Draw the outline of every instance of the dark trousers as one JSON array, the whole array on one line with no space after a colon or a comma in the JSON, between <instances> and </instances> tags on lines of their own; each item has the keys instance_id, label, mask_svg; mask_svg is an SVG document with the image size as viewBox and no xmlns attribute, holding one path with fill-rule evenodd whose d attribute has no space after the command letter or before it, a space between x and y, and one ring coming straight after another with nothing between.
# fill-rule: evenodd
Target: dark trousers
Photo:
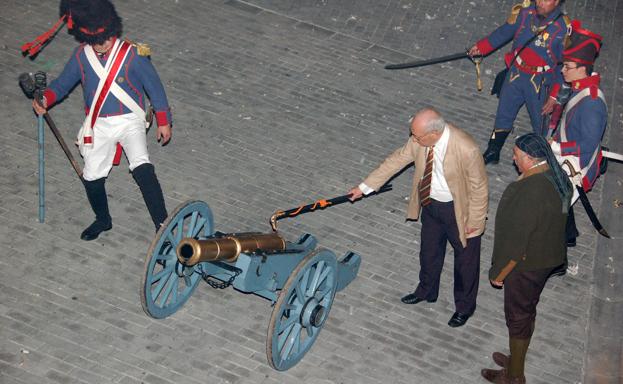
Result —
<instances>
[{"instance_id":1,"label":"dark trousers","mask_svg":"<svg viewBox=\"0 0 623 384\"><path fill-rule=\"evenodd\" d=\"M501 129L511 131L515 120L521 107L525 104L528 111L533 130L535 134L546 135L541 126L542 122L541 108L547 97L546 92L542 89L544 83L549 83L552 76L548 74L534 75L523 73L514 66L508 71L507 77L501 90L494 126L497 129Z\"/></svg>"},{"instance_id":2,"label":"dark trousers","mask_svg":"<svg viewBox=\"0 0 623 384\"><path fill-rule=\"evenodd\" d=\"M566 226L565 230L566 238L567 243L576 243L576 238L580 235L576 225L574 211L572 206L570 206L568 212Z\"/></svg>"},{"instance_id":3,"label":"dark trousers","mask_svg":"<svg viewBox=\"0 0 623 384\"><path fill-rule=\"evenodd\" d=\"M447 242L451 244L454 251L454 299L457 313L469 314L473 313L476 307L476 300L479 282L481 236L469 238L465 249L461 243L455 217L453 202L444 203L433 200L428 206L423 207L421 217L422 222L421 237L419 285L414 293L419 297L434 301L438 296L441 272L443 267Z\"/></svg>"},{"instance_id":4,"label":"dark trousers","mask_svg":"<svg viewBox=\"0 0 623 384\"><path fill-rule=\"evenodd\" d=\"M506 323L509 333L509 338L528 339L532 336L536 314L536 307L539 301L541 293L553 268L548 268L534 271L522 271L514 270L504 279L504 307Z\"/></svg>"}]
</instances>

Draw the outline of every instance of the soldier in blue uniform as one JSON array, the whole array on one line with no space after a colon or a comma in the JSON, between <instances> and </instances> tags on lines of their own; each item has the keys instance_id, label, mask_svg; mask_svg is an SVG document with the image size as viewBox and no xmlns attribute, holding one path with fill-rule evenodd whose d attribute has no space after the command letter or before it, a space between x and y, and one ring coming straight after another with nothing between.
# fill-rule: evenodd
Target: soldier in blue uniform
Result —
<instances>
[{"instance_id":1,"label":"soldier in blue uniform","mask_svg":"<svg viewBox=\"0 0 623 384\"><path fill-rule=\"evenodd\" d=\"M46 109L63 100L79 81L82 85L87 117L79 135L80 150L85 162L83 180L89 202L95 214L95 221L81 233L81 238L86 241L96 239L102 232L113 228L105 188L105 181L114 163L118 163L122 148L128 160L130 170L141 191L152 220L157 230L167 217L163 193L148 155L145 132L146 126L147 94L155 112L157 124L157 139L164 145L171 139L171 115L164 88L148 56L148 47L121 40L122 24L112 3L108 0L62 0L60 7L61 20L67 23L70 33L81 43L73 52L59 77L50 83L44 94L43 105L34 100L33 107L38 114L45 113Z\"/></svg>"},{"instance_id":2,"label":"soldier in blue uniform","mask_svg":"<svg viewBox=\"0 0 623 384\"><path fill-rule=\"evenodd\" d=\"M562 53L568 32L569 19L561 12L560 5L564 0L537 0L534 5L530 0L524 0L523 3L513 6L511 13L506 22L487 37L477 42L469 51L470 56L487 55L513 40L512 50L505 55L505 61L508 69L499 96L499 101L493 131L487 148L483 156L486 164L499 162L500 151L513 128L513 124L522 105L526 104L534 133L544 135L542 124L542 110L547 101L553 104L558 94L562 81L560 73L562 58Z\"/></svg>"},{"instance_id":3,"label":"soldier in blue uniform","mask_svg":"<svg viewBox=\"0 0 623 384\"><path fill-rule=\"evenodd\" d=\"M601 46L602 37L586 29L581 28L581 24L574 20L571 38L571 46L563 52L564 61L562 72L565 81L570 85L571 93L569 100L565 106L559 125L552 138L552 148L563 168L569 176L573 184L582 188L587 192L592 189L600 172L600 166L602 161L601 142L607 126L607 108L603 92L599 89L600 77L598 73L593 72L593 65ZM570 246L575 245L575 239L578 234L573 216L574 211L570 210L567 231L567 242ZM577 190L574 195L573 203L579 198Z\"/></svg>"}]
</instances>

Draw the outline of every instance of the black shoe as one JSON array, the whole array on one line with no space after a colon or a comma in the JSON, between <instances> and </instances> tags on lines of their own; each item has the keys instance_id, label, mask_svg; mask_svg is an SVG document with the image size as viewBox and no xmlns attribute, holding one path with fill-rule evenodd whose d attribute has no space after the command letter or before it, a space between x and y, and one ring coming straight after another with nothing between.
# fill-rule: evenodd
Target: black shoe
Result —
<instances>
[{"instance_id":1,"label":"black shoe","mask_svg":"<svg viewBox=\"0 0 623 384\"><path fill-rule=\"evenodd\" d=\"M112 226L111 222L107 222L109 223L98 221L96 220L88 227L82 232L80 238L86 241L90 241L98 238L99 235L103 232L110 230Z\"/></svg>"},{"instance_id":2,"label":"black shoe","mask_svg":"<svg viewBox=\"0 0 623 384\"><path fill-rule=\"evenodd\" d=\"M563 263L563 264L557 267L550 273L550 277L555 276L563 276L566 274L568 265L567 263Z\"/></svg>"},{"instance_id":3,"label":"black shoe","mask_svg":"<svg viewBox=\"0 0 623 384\"><path fill-rule=\"evenodd\" d=\"M568 248L571 247L575 247L577 245L576 238L572 238L574 239L567 239L566 243Z\"/></svg>"},{"instance_id":4,"label":"black shoe","mask_svg":"<svg viewBox=\"0 0 623 384\"><path fill-rule=\"evenodd\" d=\"M500 157L500 152L510 132L506 130L494 129L488 144L487 148L483 154L483 159L485 164L498 164Z\"/></svg>"},{"instance_id":5,"label":"black shoe","mask_svg":"<svg viewBox=\"0 0 623 384\"><path fill-rule=\"evenodd\" d=\"M419 297L414 294L416 293L411 293L401 298L401 301L405 304L416 304L420 302L425 300L430 303L433 303L437 301L436 299L430 300L422 298Z\"/></svg>"},{"instance_id":6,"label":"black shoe","mask_svg":"<svg viewBox=\"0 0 623 384\"><path fill-rule=\"evenodd\" d=\"M109 212L105 187L105 178L101 178L93 181L84 181L84 185L88 200L95 215L95 221L81 233L81 240L90 241L96 239L100 234L100 233L112 229L112 220Z\"/></svg>"},{"instance_id":7,"label":"black shoe","mask_svg":"<svg viewBox=\"0 0 623 384\"><path fill-rule=\"evenodd\" d=\"M464 314L457 312L455 312L451 318L448 323L449 326L454 328L458 327L463 326L472 315L474 313L468 314Z\"/></svg>"},{"instance_id":8,"label":"black shoe","mask_svg":"<svg viewBox=\"0 0 623 384\"><path fill-rule=\"evenodd\" d=\"M485 165L490 164L494 164L494 165L499 163L500 153L501 148L494 148L488 147L483 154L483 157Z\"/></svg>"},{"instance_id":9,"label":"black shoe","mask_svg":"<svg viewBox=\"0 0 623 384\"><path fill-rule=\"evenodd\" d=\"M493 361L499 366L505 369L509 368L510 362L510 356L502 353L500 352L494 352L492 355Z\"/></svg>"}]
</instances>

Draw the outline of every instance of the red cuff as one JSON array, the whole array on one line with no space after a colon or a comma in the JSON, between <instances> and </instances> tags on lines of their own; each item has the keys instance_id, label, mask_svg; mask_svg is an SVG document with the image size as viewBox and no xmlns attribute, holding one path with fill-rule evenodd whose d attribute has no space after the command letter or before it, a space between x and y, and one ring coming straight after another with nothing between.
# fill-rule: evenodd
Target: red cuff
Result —
<instances>
[{"instance_id":1,"label":"red cuff","mask_svg":"<svg viewBox=\"0 0 623 384\"><path fill-rule=\"evenodd\" d=\"M163 126L169 124L170 122L168 118L167 113L166 111L156 111L155 113L156 121L158 126Z\"/></svg>"},{"instance_id":2,"label":"red cuff","mask_svg":"<svg viewBox=\"0 0 623 384\"><path fill-rule=\"evenodd\" d=\"M549 96L555 99L556 99L558 94L561 87L560 83L556 83L552 85L552 87Z\"/></svg>"},{"instance_id":3,"label":"red cuff","mask_svg":"<svg viewBox=\"0 0 623 384\"><path fill-rule=\"evenodd\" d=\"M490 43L487 37L475 43L478 49L483 56L485 56L494 51L495 49Z\"/></svg>"},{"instance_id":4,"label":"red cuff","mask_svg":"<svg viewBox=\"0 0 623 384\"><path fill-rule=\"evenodd\" d=\"M56 103L57 99L57 98L56 94L51 90L52 89L46 88L43 94L43 95L45 98L46 99L47 107L48 108L52 106Z\"/></svg>"}]
</instances>

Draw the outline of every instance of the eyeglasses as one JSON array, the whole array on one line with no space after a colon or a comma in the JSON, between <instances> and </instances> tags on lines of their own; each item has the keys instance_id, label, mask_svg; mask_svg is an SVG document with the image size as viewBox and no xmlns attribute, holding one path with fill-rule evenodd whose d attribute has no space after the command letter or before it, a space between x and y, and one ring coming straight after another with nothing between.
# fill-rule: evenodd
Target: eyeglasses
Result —
<instances>
[{"instance_id":1,"label":"eyeglasses","mask_svg":"<svg viewBox=\"0 0 623 384\"><path fill-rule=\"evenodd\" d=\"M562 70L571 70L576 69L580 66L573 66L575 67L570 66L567 64L563 64L563 66Z\"/></svg>"},{"instance_id":2,"label":"eyeglasses","mask_svg":"<svg viewBox=\"0 0 623 384\"><path fill-rule=\"evenodd\" d=\"M413 140L419 143L424 138L430 134L431 132L424 133L423 135L419 136L414 135L411 131L409 134L409 135Z\"/></svg>"}]
</instances>

